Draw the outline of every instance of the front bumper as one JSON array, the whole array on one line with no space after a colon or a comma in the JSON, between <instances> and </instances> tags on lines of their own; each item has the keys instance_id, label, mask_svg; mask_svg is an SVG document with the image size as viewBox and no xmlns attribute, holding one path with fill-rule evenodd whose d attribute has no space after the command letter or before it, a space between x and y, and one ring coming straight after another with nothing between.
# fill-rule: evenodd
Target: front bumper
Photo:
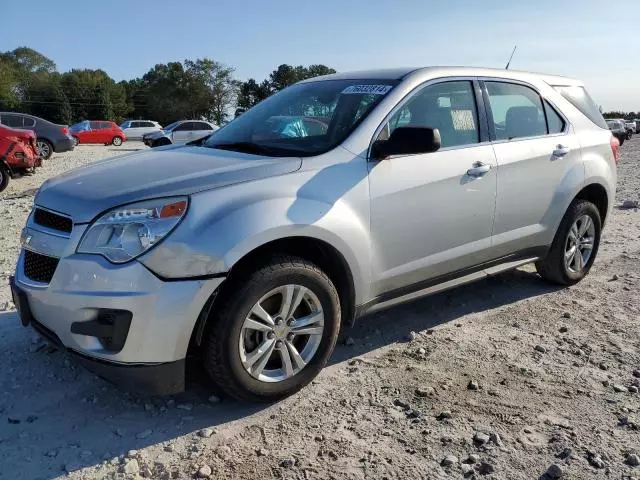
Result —
<instances>
[{"instance_id":1,"label":"front bumper","mask_svg":"<svg viewBox=\"0 0 640 480\"><path fill-rule=\"evenodd\" d=\"M33 317L26 295L15 284L14 277L10 277L10 284L16 306L19 310L21 320L24 326L30 326L51 344L57 348L71 354L80 364L100 377L127 390L152 395L169 395L181 392L185 387L185 359L158 364L127 364L111 362L88 356L66 347L55 333Z\"/></svg>"},{"instance_id":2,"label":"front bumper","mask_svg":"<svg viewBox=\"0 0 640 480\"><path fill-rule=\"evenodd\" d=\"M12 283L22 320L58 346L75 354L83 364L100 375L130 389L158 394L174 393L184 388L184 364L191 336L197 320L206 302L222 282L223 278L199 280L162 281L140 263L135 261L122 265L113 265L100 256L62 252L53 276L48 284L33 281L24 274L24 249L20 255ZM105 312L127 312L128 320L123 339L116 348L107 341L112 333L93 333L95 328L105 328L100 324ZM34 235L33 246L42 247L44 233L28 228L29 235ZM53 247L53 240L49 238L49 245Z\"/></svg>"}]
</instances>

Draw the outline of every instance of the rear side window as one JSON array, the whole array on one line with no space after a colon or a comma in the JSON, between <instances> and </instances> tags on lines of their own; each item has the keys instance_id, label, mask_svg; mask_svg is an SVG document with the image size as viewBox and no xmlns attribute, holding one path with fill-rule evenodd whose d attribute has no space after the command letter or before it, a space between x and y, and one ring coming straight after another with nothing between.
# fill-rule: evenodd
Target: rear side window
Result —
<instances>
[{"instance_id":1,"label":"rear side window","mask_svg":"<svg viewBox=\"0 0 640 480\"><path fill-rule=\"evenodd\" d=\"M156 126L151 122L147 121L145 122L140 122L142 123L144 127L150 127L152 128Z\"/></svg>"},{"instance_id":2,"label":"rear side window","mask_svg":"<svg viewBox=\"0 0 640 480\"><path fill-rule=\"evenodd\" d=\"M599 108L590 96L584 87L576 86L554 86L554 89L557 91L576 108L596 125L604 129L608 128Z\"/></svg>"},{"instance_id":3,"label":"rear side window","mask_svg":"<svg viewBox=\"0 0 640 480\"><path fill-rule=\"evenodd\" d=\"M212 130L212 128L209 124L202 122L194 122L196 131L197 130Z\"/></svg>"},{"instance_id":4,"label":"rear side window","mask_svg":"<svg viewBox=\"0 0 640 480\"><path fill-rule=\"evenodd\" d=\"M485 82L487 89L497 140L507 140L518 138L539 136L547 134L547 128L542 100L536 91L528 87L518 84L498 82Z\"/></svg>"},{"instance_id":5,"label":"rear side window","mask_svg":"<svg viewBox=\"0 0 640 480\"><path fill-rule=\"evenodd\" d=\"M26 117L23 117L24 127L28 127L30 128L35 127L36 122L35 119Z\"/></svg>"},{"instance_id":6,"label":"rear side window","mask_svg":"<svg viewBox=\"0 0 640 480\"><path fill-rule=\"evenodd\" d=\"M547 101L544 101L544 108L547 120L549 134L554 134L563 133L565 126L565 122L561 116L557 112Z\"/></svg>"}]
</instances>

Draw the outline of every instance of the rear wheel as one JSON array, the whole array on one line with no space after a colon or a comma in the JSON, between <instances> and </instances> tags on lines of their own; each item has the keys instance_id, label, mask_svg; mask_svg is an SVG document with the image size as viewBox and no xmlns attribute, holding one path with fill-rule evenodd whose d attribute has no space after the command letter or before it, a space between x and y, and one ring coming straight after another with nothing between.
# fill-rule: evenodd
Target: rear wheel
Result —
<instances>
[{"instance_id":1,"label":"rear wheel","mask_svg":"<svg viewBox=\"0 0 640 480\"><path fill-rule=\"evenodd\" d=\"M117 136L112 139L112 145L117 146L121 146L123 142L121 137Z\"/></svg>"},{"instance_id":2,"label":"rear wheel","mask_svg":"<svg viewBox=\"0 0 640 480\"><path fill-rule=\"evenodd\" d=\"M240 280L236 280L210 319L204 347L204 360L206 369L218 387L231 396L243 400L268 402L277 400L297 392L311 381L325 365L334 348L340 327L340 306L337 291L328 276L314 264L297 257L277 256Z\"/></svg>"},{"instance_id":3,"label":"rear wheel","mask_svg":"<svg viewBox=\"0 0 640 480\"><path fill-rule=\"evenodd\" d=\"M596 257L599 247L601 232L601 219L598 209L593 203L583 200L575 200L565 214L552 245L546 257L536 263L537 271L545 280L562 285L572 285L583 279L588 273Z\"/></svg>"},{"instance_id":4,"label":"rear wheel","mask_svg":"<svg viewBox=\"0 0 640 480\"><path fill-rule=\"evenodd\" d=\"M0 192L4 191L8 186L10 180L10 176L9 172L4 165L0 165Z\"/></svg>"},{"instance_id":5,"label":"rear wheel","mask_svg":"<svg viewBox=\"0 0 640 480\"><path fill-rule=\"evenodd\" d=\"M43 139L37 139L36 145L39 156L46 160L50 158L53 152L53 147L51 143L47 140Z\"/></svg>"}]
</instances>

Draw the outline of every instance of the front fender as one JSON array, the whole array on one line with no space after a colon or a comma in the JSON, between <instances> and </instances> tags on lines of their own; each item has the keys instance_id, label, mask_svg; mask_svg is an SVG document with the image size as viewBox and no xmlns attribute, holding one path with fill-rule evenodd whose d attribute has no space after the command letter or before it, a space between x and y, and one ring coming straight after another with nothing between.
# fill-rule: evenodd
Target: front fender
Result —
<instances>
[{"instance_id":1,"label":"front fender","mask_svg":"<svg viewBox=\"0 0 640 480\"><path fill-rule=\"evenodd\" d=\"M260 246L279 239L295 237L308 237L328 243L342 254L351 271L356 289L355 294L357 303L368 297L370 250L368 234L368 215L362 216L341 198L332 204L315 199L292 196L264 199L259 196L248 203L236 206L231 198L225 204L220 202L214 211L208 213L207 202L193 201L185 221L167 241L160 244L149 253L141 258L142 263L158 275L170 279L205 276L228 272L240 259Z\"/></svg>"}]
</instances>

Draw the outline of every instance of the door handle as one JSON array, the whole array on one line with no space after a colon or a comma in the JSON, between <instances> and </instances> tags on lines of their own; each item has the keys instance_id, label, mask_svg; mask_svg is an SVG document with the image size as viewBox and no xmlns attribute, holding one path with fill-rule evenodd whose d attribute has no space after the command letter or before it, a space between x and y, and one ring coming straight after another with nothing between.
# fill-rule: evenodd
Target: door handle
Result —
<instances>
[{"instance_id":1,"label":"door handle","mask_svg":"<svg viewBox=\"0 0 640 480\"><path fill-rule=\"evenodd\" d=\"M479 178L481 177L491 170L491 165L480 162L476 162L471 169L467 170L467 175L474 178Z\"/></svg>"},{"instance_id":2,"label":"door handle","mask_svg":"<svg viewBox=\"0 0 640 480\"><path fill-rule=\"evenodd\" d=\"M570 148L567 147L560 144L558 144L554 150L553 155L557 157L563 157L567 155L570 151Z\"/></svg>"}]
</instances>

